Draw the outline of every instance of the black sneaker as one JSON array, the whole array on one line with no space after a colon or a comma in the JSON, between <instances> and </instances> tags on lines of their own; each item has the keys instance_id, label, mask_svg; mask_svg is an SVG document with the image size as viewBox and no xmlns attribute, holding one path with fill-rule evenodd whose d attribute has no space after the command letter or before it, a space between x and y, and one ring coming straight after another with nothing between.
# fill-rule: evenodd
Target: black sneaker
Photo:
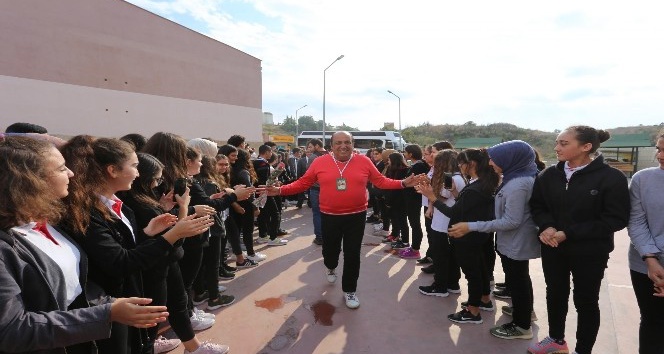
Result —
<instances>
[{"instance_id":1,"label":"black sneaker","mask_svg":"<svg viewBox=\"0 0 664 354\"><path fill-rule=\"evenodd\" d=\"M440 289L434 285L429 285L431 286L420 286L419 289L420 293L431 296L442 297L446 297L450 294L444 289Z\"/></svg>"},{"instance_id":2,"label":"black sneaker","mask_svg":"<svg viewBox=\"0 0 664 354\"><path fill-rule=\"evenodd\" d=\"M453 322L458 323L466 323L479 324L484 323L481 316L478 312L478 315L473 315L469 310L464 309L456 313L448 315L448 319Z\"/></svg>"},{"instance_id":3,"label":"black sneaker","mask_svg":"<svg viewBox=\"0 0 664 354\"><path fill-rule=\"evenodd\" d=\"M511 298L511 292L507 289L505 288L501 290L494 290L493 293L494 297L498 298L509 299Z\"/></svg>"},{"instance_id":4,"label":"black sneaker","mask_svg":"<svg viewBox=\"0 0 664 354\"><path fill-rule=\"evenodd\" d=\"M400 241L398 241L391 243L391 248L394 249L402 249L410 247L410 245L409 243L405 243L399 240Z\"/></svg>"},{"instance_id":5,"label":"black sneaker","mask_svg":"<svg viewBox=\"0 0 664 354\"><path fill-rule=\"evenodd\" d=\"M207 290L202 293L194 296L192 300L194 305L199 305L203 303L209 299L209 294Z\"/></svg>"},{"instance_id":6,"label":"black sneaker","mask_svg":"<svg viewBox=\"0 0 664 354\"><path fill-rule=\"evenodd\" d=\"M284 236L289 234L286 230L280 229L279 229L277 233L277 236Z\"/></svg>"},{"instance_id":7,"label":"black sneaker","mask_svg":"<svg viewBox=\"0 0 664 354\"><path fill-rule=\"evenodd\" d=\"M432 263L432 259L430 257L426 256L425 257L418 259L416 262L421 265L430 264Z\"/></svg>"},{"instance_id":8,"label":"black sneaker","mask_svg":"<svg viewBox=\"0 0 664 354\"><path fill-rule=\"evenodd\" d=\"M234 279L236 273L228 271L222 267L221 267L219 271L218 278L221 280L230 280Z\"/></svg>"},{"instance_id":9,"label":"black sneaker","mask_svg":"<svg viewBox=\"0 0 664 354\"><path fill-rule=\"evenodd\" d=\"M235 297L231 295L220 295L217 299L213 300L208 300L207 306L207 310L214 310L219 308L222 307L228 306L235 302Z\"/></svg>"},{"instance_id":10,"label":"black sneaker","mask_svg":"<svg viewBox=\"0 0 664 354\"><path fill-rule=\"evenodd\" d=\"M255 262L248 258L245 258L243 262L241 263L237 263L237 269L243 269L248 268L255 267L259 264Z\"/></svg>"},{"instance_id":11,"label":"black sneaker","mask_svg":"<svg viewBox=\"0 0 664 354\"><path fill-rule=\"evenodd\" d=\"M507 287L505 282L501 282L503 283L495 283L494 286L495 289L498 290L506 289Z\"/></svg>"},{"instance_id":12,"label":"black sneaker","mask_svg":"<svg viewBox=\"0 0 664 354\"><path fill-rule=\"evenodd\" d=\"M431 265L424 267L420 268L422 272L424 272L426 274L433 274L435 273L435 269L434 269L433 265Z\"/></svg>"},{"instance_id":13,"label":"black sneaker","mask_svg":"<svg viewBox=\"0 0 664 354\"><path fill-rule=\"evenodd\" d=\"M494 307L492 302L491 301L484 303L480 301L479 309L485 311L494 311ZM465 310L468 306L468 301L465 301L461 303L461 307Z\"/></svg>"},{"instance_id":14,"label":"black sneaker","mask_svg":"<svg viewBox=\"0 0 664 354\"><path fill-rule=\"evenodd\" d=\"M459 285L455 285L453 286L449 286L447 287L447 291L450 293L456 294L460 294L461 292L460 286Z\"/></svg>"},{"instance_id":15,"label":"black sneaker","mask_svg":"<svg viewBox=\"0 0 664 354\"><path fill-rule=\"evenodd\" d=\"M317 245L323 245L323 240L318 238L316 238L311 242Z\"/></svg>"},{"instance_id":16,"label":"black sneaker","mask_svg":"<svg viewBox=\"0 0 664 354\"><path fill-rule=\"evenodd\" d=\"M238 269L235 267L233 267L224 262L222 262L221 265L222 268L229 272L234 272Z\"/></svg>"},{"instance_id":17,"label":"black sneaker","mask_svg":"<svg viewBox=\"0 0 664 354\"><path fill-rule=\"evenodd\" d=\"M372 223L379 220L378 218L373 215L371 215L371 216L367 218L366 223Z\"/></svg>"}]
</instances>

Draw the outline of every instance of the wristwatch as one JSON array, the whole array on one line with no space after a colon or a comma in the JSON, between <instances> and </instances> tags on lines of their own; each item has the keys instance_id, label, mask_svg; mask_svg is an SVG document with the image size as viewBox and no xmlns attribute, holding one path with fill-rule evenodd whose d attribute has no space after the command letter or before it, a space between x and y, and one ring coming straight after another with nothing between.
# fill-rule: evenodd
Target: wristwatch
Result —
<instances>
[{"instance_id":1,"label":"wristwatch","mask_svg":"<svg viewBox=\"0 0 664 354\"><path fill-rule=\"evenodd\" d=\"M643 261L646 261L646 259L651 258L658 259L660 258L656 255L645 255L641 257Z\"/></svg>"}]
</instances>

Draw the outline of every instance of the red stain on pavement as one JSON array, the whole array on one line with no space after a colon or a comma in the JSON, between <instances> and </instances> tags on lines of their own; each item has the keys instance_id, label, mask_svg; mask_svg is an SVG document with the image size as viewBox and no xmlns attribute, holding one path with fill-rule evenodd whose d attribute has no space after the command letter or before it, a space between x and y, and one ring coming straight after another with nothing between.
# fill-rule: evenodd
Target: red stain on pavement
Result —
<instances>
[{"instance_id":1,"label":"red stain on pavement","mask_svg":"<svg viewBox=\"0 0 664 354\"><path fill-rule=\"evenodd\" d=\"M332 317L337 309L326 301L322 300L315 303L311 306L312 312L313 310L315 323L318 323L324 326L332 326L333 322Z\"/></svg>"}]
</instances>

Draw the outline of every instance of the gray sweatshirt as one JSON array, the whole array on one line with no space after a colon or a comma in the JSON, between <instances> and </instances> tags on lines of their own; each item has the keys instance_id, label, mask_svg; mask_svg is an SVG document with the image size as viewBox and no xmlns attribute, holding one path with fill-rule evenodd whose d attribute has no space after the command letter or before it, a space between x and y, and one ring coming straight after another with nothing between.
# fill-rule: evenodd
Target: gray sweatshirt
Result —
<instances>
[{"instance_id":1,"label":"gray sweatshirt","mask_svg":"<svg viewBox=\"0 0 664 354\"><path fill-rule=\"evenodd\" d=\"M664 209L664 170L658 167L654 167L639 171L633 176L630 187L631 212L628 227L628 233L631 240L631 245L628 253L630 269L647 275L647 265L640 257L646 254L654 254L659 255L660 264L664 265L664 219L661 214Z\"/></svg>"},{"instance_id":2,"label":"gray sweatshirt","mask_svg":"<svg viewBox=\"0 0 664 354\"><path fill-rule=\"evenodd\" d=\"M489 232L497 232L496 242L497 250L502 254L514 260L526 260L540 257L540 245L537 227L532 219L528 202L531 196L535 177L520 177L508 181L500 190L495 197L495 220L488 221L468 222L470 231Z\"/></svg>"}]
</instances>

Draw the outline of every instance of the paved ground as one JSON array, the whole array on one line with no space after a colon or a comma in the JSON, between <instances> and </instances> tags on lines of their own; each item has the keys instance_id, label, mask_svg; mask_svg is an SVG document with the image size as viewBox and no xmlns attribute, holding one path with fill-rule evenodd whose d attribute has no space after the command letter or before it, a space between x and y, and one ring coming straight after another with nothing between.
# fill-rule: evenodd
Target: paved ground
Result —
<instances>
[{"instance_id":1,"label":"paved ground","mask_svg":"<svg viewBox=\"0 0 664 354\"><path fill-rule=\"evenodd\" d=\"M460 309L460 302L466 300L466 287L462 278L462 294L443 298L422 296L416 287L432 283L432 276L423 274L413 260L404 260L387 253L388 246L378 245L381 239L372 235L373 228L368 224L365 233L358 293L362 305L356 311L345 308L339 278L336 284L328 284L325 278L320 246L312 245L313 233L310 208L299 209L291 207L283 213L283 227L290 232L288 245L279 247L257 246L269 258L253 269L239 271L235 280L226 283L229 293L239 298L234 305L215 311L218 320L212 328L198 333L199 338L230 345L233 353L525 353L529 341L496 339L487 332L491 327L509 320L499 312L482 312L484 323L459 325L446 320L446 316ZM616 244L600 294L601 325L595 353L637 353L639 314L629 279L627 259L628 237L624 229L616 235ZM548 335L544 281L539 260L531 261L531 274L535 291L535 310L539 318L533 327L537 341ZM571 301L566 334L572 351L575 343L576 317ZM495 273L496 281L502 281L504 277L498 262ZM496 308L509 303L496 298ZM183 353L182 345L172 353ZM423 250L427 247L425 239Z\"/></svg>"}]
</instances>

